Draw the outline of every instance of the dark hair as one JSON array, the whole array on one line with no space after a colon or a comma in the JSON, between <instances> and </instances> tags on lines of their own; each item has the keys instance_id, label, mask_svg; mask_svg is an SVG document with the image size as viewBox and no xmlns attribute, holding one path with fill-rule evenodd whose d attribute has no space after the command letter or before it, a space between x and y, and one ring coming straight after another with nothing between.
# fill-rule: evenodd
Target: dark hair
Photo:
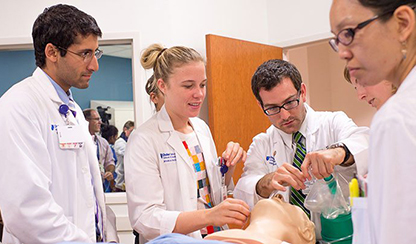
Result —
<instances>
[{"instance_id":1,"label":"dark hair","mask_svg":"<svg viewBox=\"0 0 416 244\"><path fill-rule=\"evenodd\" d=\"M262 87L267 91L269 91L279 84L285 78L290 78L296 90L299 91L301 88L302 80L301 76L299 72L294 65L290 63L283 60L275 59L264 62L264 63L258 67L252 78L251 83L252 91L258 101L263 105L263 103L259 94Z\"/></svg>"},{"instance_id":2,"label":"dark hair","mask_svg":"<svg viewBox=\"0 0 416 244\"><path fill-rule=\"evenodd\" d=\"M32 31L32 35L35 52L36 66L43 68L46 62L45 49L47 44L50 43L61 48L66 49L73 44L78 34L85 37L91 34L101 38L102 33L97 23L93 17L79 10L73 6L61 4L58 4L45 9L37 18L34 23ZM67 51L60 49L60 55L65 56Z\"/></svg>"},{"instance_id":3,"label":"dark hair","mask_svg":"<svg viewBox=\"0 0 416 244\"><path fill-rule=\"evenodd\" d=\"M365 7L370 8L378 15L384 15L380 17L380 21L385 21L391 17L395 10L399 7L403 5L409 5L413 7L416 5L416 0L399 0L401 1L395 0L357 0Z\"/></svg>"},{"instance_id":4,"label":"dark hair","mask_svg":"<svg viewBox=\"0 0 416 244\"><path fill-rule=\"evenodd\" d=\"M101 128L101 136L107 140L108 142L111 136L117 136L118 133L118 129L113 125L109 125L103 124L103 126Z\"/></svg>"}]
</instances>

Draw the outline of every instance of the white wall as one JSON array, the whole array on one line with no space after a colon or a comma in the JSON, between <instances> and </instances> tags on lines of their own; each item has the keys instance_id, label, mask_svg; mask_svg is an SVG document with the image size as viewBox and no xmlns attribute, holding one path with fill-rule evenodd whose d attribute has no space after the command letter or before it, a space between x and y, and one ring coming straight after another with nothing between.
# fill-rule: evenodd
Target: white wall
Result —
<instances>
[{"instance_id":1,"label":"white wall","mask_svg":"<svg viewBox=\"0 0 416 244\"><path fill-rule=\"evenodd\" d=\"M205 33L217 34L257 42L271 44L312 36L324 33L328 33L329 29L328 17L331 0L308 1L302 0L154 0L121 0L117 1L109 0L68 0L62 2L74 5L95 17L103 32L140 32L142 46L144 47L156 42L169 46L176 45L185 45L193 47L205 55ZM34 1L20 0L0 0L0 38L29 37L34 20L42 12L45 7L60 2L55 0L38 0Z\"/></svg>"},{"instance_id":2,"label":"white wall","mask_svg":"<svg viewBox=\"0 0 416 244\"><path fill-rule=\"evenodd\" d=\"M63 1L75 6L95 17L103 32L140 32L142 46L144 47L156 42L169 46L176 45L185 45L193 47L205 55L205 34L211 33L260 42L268 42L266 0L251 1L235 0L226 1L216 0L210 1L172 0L123 0L119 1L103 0L93 0L87 1L77 0ZM0 19L1 23L0 30L0 37L10 38L15 37L25 37L30 36L32 25L37 16L45 7L60 2L49 0L25 1L21 0L13 1L1 0Z\"/></svg>"},{"instance_id":3,"label":"white wall","mask_svg":"<svg viewBox=\"0 0 416 244\"><path fill-rule=\"evenodd\" d=\"M326 41L322 41L310 45L306 45L287 50L287 59L296 66L302 75L303 80L307 86L307 93L309 97L308 103L317 111L344 111L358 126L369 126L376 110L365 102L358 99L353 86L346 81L343 76L343 70L345 66L345 61L341 60L338 56L330 47Z\"/></svg>"},{"instance_id":4,"label":"white wall","mask_svg":"<svg viewBox=\"0 0 416 244\"><path fill-rule=\"evenodd\" d=\"M320 0L316 1L296 0L267 0L267 8L269 40L270 44L283 44L294 44L293 41L297 40L306 41L310 41L316 38L326 37L330 36L329 12L332 0Z\"/></svg>"},{"instance_id":5,"label":"white wall","mask_svg":"<svg viewBox=\"0 0 416 244\"><path fill-rule=\"evenodd\" d=\"M140 44L143 49L153 43L160 43L166 46L183 45L193 47L205 57L205 34L213 34L267 44L277 45L285 43L293 43L292 40L309 40L329 35L329 8L332 0L307 1L303 0L118 0L68 0L64 1L50 0L37 0L33 1L21 0L0 0L0 39L26 38L30 41L33 22L45 7L60 3L65 3L73 5L93 16L96 20L104 33L121 33L138 32L140 37ZM208 110L205 102L200 117L208 122ZM150 76L148 71L145 76Z\"/></svg>"}]
</instances>

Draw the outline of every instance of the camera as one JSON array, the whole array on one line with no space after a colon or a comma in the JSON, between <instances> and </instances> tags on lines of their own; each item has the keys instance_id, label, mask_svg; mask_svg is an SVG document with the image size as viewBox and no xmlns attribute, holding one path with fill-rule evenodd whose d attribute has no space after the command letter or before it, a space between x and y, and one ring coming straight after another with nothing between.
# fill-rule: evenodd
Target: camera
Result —
<instances>
[{"instance_id":1,"label":"camera","mask_svg":"<svg viewBox=\"0 0 416 244\"><path fill-rule=\"evenodd\" d=\"M110 125L109 124L109 120L111 120L111 114L106 111L110 109L110 107L108 106L105 108L101 107L103 106L98 106L97 108L97 112L98 112L101 118L102 122L102 124Z\"/></svg>"}]
</instances>

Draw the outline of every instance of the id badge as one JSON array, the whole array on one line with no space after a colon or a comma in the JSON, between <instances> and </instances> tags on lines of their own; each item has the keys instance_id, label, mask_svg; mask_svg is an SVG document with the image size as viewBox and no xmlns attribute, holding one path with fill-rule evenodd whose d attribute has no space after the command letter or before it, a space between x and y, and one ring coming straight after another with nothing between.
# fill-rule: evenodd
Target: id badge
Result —
<instances>
[{"instance_id":1,"label":"id badge","mask_svg":"<svg viewBox=\"0 0 416 244\"><path fill-rule=\"evenodd\" d=\"M82 127L79 125L67 125L65 126L60 126L57 128L59 143L59 147L62 149L78 149L83 147L84 145L84 138L82 130Z\"/></svg>"}]
</instances>

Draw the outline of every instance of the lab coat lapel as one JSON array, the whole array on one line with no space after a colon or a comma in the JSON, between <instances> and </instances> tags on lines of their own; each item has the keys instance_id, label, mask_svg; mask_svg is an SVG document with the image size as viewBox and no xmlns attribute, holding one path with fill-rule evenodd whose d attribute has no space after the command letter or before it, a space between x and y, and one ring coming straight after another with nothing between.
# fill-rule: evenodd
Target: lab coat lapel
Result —
<instances>
[{"instance_id":1,"label":"lab coat lapel","mask_svg":"<svg viewBox=\"0 0 416 244\"><path fill-rule=\"evenodd\" d=\"M318 132L321 120L319 116L317 116L315 111L307 104L305 102L305 107L307 112L306 115L305 121L306 125L306 148L307 152L309 152L313 151L312 149L316 148L316 136L313 135L317 133Z\"/></svg>"},{"instance_id":2,"label":"lab coat lapel","mask_svg":"<svg viewBox=\"0 0 416 244\"><path fill-rule=\"evenodd\" d=\"M59 115L59 106L63 104L64 104L54 87L47 76L46 75L40 68L37 68L34 72L32 76L34 78L35 82L34 81L34 86L40 93L41 94L46 94L49 99L54 103L56 108L56 111ZM71 124L75 124L79 123L77 118L74 117L72 113L69 113L69 115L68 119L70 123ZM77 112L76 110L77 114L83 113L82 112L78 105L75 103L78 111ZM64 121L65 121L64 116L60 115Z\"/></svg>"},{"instance_id":3,"label":"lab coat lapel","mask_svg":"<svg viewBox=\"0 0 416 244\"><path fill-rule=\"evenodd\" d=\"M106 213L104 193L99 165L98 160L96 155L95 146L87 129L83 131L86 138L86 142L85 144L88 155L88 159L90 170L92 177L93 186L96 199L101 211L103 218L102 218L104 229L103 237L106 238ZM83 127L88 128L87 126L83 125L82 124Z\"/></svg>"},{"instance_id":4,"label":"lab coat lapel","mask_svg":"<svg viewBox=\"0 0 416 244\"><path fill-rule=\"evenodd\" d=\"M180 161L184 161L188 167L193 173L193 167L192 162L191 162L187 152L179 136L175 131L172 124L169 116L165 108L165 106L164 105L156 117L158 117L157 122L158 120L160 130L165 133L169 133L169 135L167 139L167 144L173 148L175 152L179 155L182 160ZM180 162L177 158L177 162L179 163Z\"/></svg>"},{"instance_id":5,"label":"lab coat lapel","mask_svg":"<svg viewBox=\"0 0 416 244\"><path fill-rule=\"evenodd\" d=\"M207 131L204 131L203 127L195 126L191 118L191 124L193 127L195 132L203 154L206 170L210 184L211 190L211 194L212 200L215 205L221 203L221 197L219 193L215 190L220 188L218 187L213 186L217 184L221 181L220 180L216 171L219 171L219 168L216 167L217 153L216 152L215 146L213 146L213 141Z\"/></svg>"},{"instance_id":6,"label":"lab coat lapel","mask_svg":"<svg viewBox=\"0 0 416 244\"><path fill-rule=\"evenodd\" d=\"M57 93L55 89L49 79L43 71L39 68L37 68L34 72L32 76L36 81L37 83L34 87L39 91L44 94L45 94L54 102L59 104L63 104Z\"/></svg>"},{"instance_id":7,"label":"lab coat lapel","mask_svg":"<svg viewBox=\"0 0 416 244\"><path fill-rule=\"evenodd\" d=\"M81 108L76 103L77 120L82 129L84 135L85 141L85 148L88 158L88 162L92 179L92 182L96 199L101 210L103 218L104 231L103 235L105 236L106 232L106 214L104 194L99 166L95 151L95 147L92 140L88 130L88 125L83 115ZM34 82L34 86L42 93L46 94L56 105L56 112L59 113L59 106L64 103L59 97L55 89L46 75L39 67L33 72L33 77L36 82Z\"/></svg>"},{"instance_id":8,"label":"lab coat lapel","mask_svg":"<svg viewBox=\"0 0 416 244\"><path fill-rule=\"evenodd\" d=\"M211 155L215 155L215 153L211 152L211 141L210 139L202 129L202 128L194 126L194 125L191 118L191 124L194 129L195 132L199 143L201 147L201 150L203 154L206 168L208 169L207 172L209 177L211 178L213 177L210 177L213 171L212 167L214 166L213 161L217 159L211 157L213 156Z\"/></svg>"}]
</instances>

